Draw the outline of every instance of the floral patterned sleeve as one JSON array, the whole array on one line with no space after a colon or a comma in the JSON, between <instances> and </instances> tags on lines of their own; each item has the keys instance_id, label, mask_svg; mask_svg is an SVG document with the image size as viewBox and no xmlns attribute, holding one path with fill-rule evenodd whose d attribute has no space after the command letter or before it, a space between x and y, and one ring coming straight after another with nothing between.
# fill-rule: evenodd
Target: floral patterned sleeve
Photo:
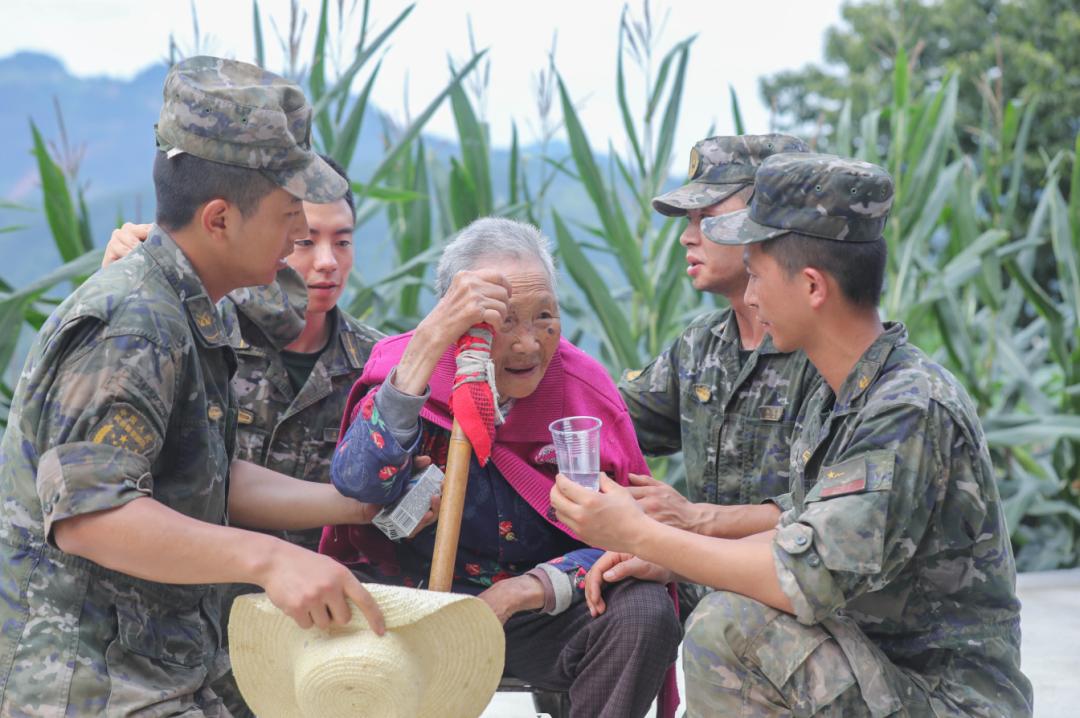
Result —
<instances>
[{"instance_id":1,"label":"floral patterned sleeve","mask_svg":"<svg viewBox=\"0 0 1080 718\"><path fill-rule=\"evenodd\" d=\"M584 586L586 574L603 552L597 548L583 548L574 550L539 565L528 573L536 577L543 584L545 592L545 605L542 609L544 613L557 614L584 600Z\"/></svg>"},{"instance_id":2,"label":"floral patterned sleeve","mask_svg":"<svg viewBox=\"0 0 1080 718\"><path fill-rule=\"evenodd\" d=\"M420 440L419 431L408 448L401 446L381 416L375 401L376 388L362 399L353 421L334 453L331 468L331 481L341 494L357 500L377 504L392 503L402 494L412 474L413 457Z\"/></svg>"}]
</instances>

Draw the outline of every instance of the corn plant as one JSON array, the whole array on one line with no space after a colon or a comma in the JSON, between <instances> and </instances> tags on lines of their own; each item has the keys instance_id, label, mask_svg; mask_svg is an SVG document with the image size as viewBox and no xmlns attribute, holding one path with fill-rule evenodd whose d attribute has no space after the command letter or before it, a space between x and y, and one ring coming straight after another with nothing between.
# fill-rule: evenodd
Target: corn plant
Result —
<instances>
[{"instance_id":1,"label":"corn plant","mask_svg":"<svg viewBox=\"0 0 1080 718\"><path fill-rule=\"evenodd\" d=\"M670 176L676 131L693 37L686 38L668 49L655 67L659 32L648 3L644 4L641 20L624 11L620 24L615 78L618 101L628 149L624 156L609 146L606 164L594 151L564 80L559 76L557 83L565 128L577 174L565 173L583 186L595 212L595 223L572 222L553 207L551 217L562 262L592 314L578 318L600 339L600 354L614 372L639 366L658 353L682 330L691 302L683 267L683 252L678 240L681 227L672 219L657 225L650 202ZM630 56L640 72L643 96L636 116L629 95L623 59Z\"/></svg>"},{"instance_id":2,"label":"corn plant","mask_svg":"<svg viewBox=\"0 0 1080 718\"><path fill-rule=\"evenodd\" d=\"M1080 418L1080 279L1077 262L1080 251L1080 191L1066 201L1059 185L1065 167L1072 163L1071 188L1080 187L1080 166L1076 154L1053 157L1039 186L1041 196L1032 215L1024 216L1017 198L1023 184L1028 137L1038 109L1038 99L987 109L977 154L965 157L957 140L957 78L953 77L916 99L909 97L910 71L902 49L895 63L893 104L866 114L855 129L847 103L832 136L823 139L836 153L851 154L888 166L896 184L895 206L886 231L890 259L882 311L886 318L905 321L913 342L932 353L959 377L977 404L991 450L1020 567L1028 571L1076 564L1076 540L1080 530Z\"/></svg>"},{"instance_id":3,"label":"corn plant","mask_svg":"<svg viewBox=\"0 0 1080 718\"><path fill-rule=\"evenodd\" d=\"M64 284L79 284L100 265L101 251L93 249L88 212L82 188L76 187L73 198L72 187L75 183L75 164L64 166L54 158L36 125L31 122L34 155L41 180L45 213L62 265L48 272L38 279L17 289L0 279L0 428L6 427L7 416L13 394L13 384L6 381L12 363L22 361L16 350L26 343L29 331L36 332L59 301L52 290ZM19 227L13 226L2 231L18 231Z\"/></svg>"}]
</instances>

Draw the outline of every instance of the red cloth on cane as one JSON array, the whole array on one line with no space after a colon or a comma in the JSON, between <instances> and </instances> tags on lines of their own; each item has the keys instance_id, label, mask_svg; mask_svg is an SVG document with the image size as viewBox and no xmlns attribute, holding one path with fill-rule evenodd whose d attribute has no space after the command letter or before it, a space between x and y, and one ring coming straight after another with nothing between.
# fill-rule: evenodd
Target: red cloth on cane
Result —
<instances>
[{"instance_id":1,"label":"red cloth on cane","mask_svg":"<svg viewBox=\"0 0 1080 718\"><path fill-rule=\"evenodd\" d=\"M478 330L485 330L491 335L495 330L487 323L476 325L458 339L457 346L456 371L450 404L453 415L468 439L481 466L485 466L490 458L495 435L495 399L485 374L475 361L468 363L462 361L462 351L480 352L486 358L490 358L491 344Z\"/></svg>"}]
</instances>

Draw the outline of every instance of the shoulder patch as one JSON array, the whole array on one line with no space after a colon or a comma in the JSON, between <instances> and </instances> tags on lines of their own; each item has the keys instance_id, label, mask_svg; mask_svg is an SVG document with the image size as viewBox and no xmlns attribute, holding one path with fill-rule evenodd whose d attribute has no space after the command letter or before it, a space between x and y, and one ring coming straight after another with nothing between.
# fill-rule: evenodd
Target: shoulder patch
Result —
<instances>
[{"instance_id":1,"label":"shoulder patch","mask_svg":"<svg viewBox=\"0 0 1080 718\"><path fill-rule=\"evenodd\" d=\"M642 375L642 370L637 369L635 370L629 370L625 372L623 376L624 380L629 381L634 381Z\"/></svg>"},{"instance_id":2,"label":"shoulder patch","mask_svg":"<svg viewBox=\"0 0 1080 718\"><path fill-rule=\"evenodd\" d=\"M90 433L90 442L97 444L104 444L131 451L146 456L151 456L159 450L163 440L147 418L131 405L126 403L114 403L105 416Z\"/></svg>"}]
</instances>

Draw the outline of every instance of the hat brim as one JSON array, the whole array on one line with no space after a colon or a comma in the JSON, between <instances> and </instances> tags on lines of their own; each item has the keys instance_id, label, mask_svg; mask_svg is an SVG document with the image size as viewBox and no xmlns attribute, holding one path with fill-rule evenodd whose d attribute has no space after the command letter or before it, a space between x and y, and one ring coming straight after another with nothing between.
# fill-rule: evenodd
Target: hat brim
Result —
<instances>
[{"instance_id":1,"label":"hat brim","mask_svg":"<svg viewBox=\"0 0 1080 718\"><path fill-rule=\"evenodd\" d=\"M265 175L292 195L302 200L320 204L330 203L343 198L348 188L348 182L318 155L313 153L311 161L297 169L277 170L261 169Z\"/></svg>"},{"instance_id":2,"label":"hat brim","mask_svg":"<svg viewBox=\"0 0 1080 718\"><path fill-rule=\"evenodd\" d=\"M256 715L266 718L303 716L326 718L365 715L435 718L441 716L479 716L490 701L503 673L506 638L501 623L485 603L471 596L364 583L383 613L388 633L380 638L371 632L364 617L354 605L350 624L325 631L316 628L302 629L261 594L242 596L233 604L228 631L233 672L244 699Z\"/></svg>"},{"instance_id":3,"label":"hat brim","mask_svg":"<svg viewBox=\"0 0 1080 718\"><path fill-rule=\"evenodd\" d=\"M714 217L703 218L701 224L702 234L712 242L724 245L745 245L761 242L791 233L789 229L777 228L757 223L751 219L749 209L743 209L734 212Z\"/></svg>"},{"instance_id":4,"label":"hat brim","mask_svg":"<svg viewBox=\"0 0 1080 718\"><path fill-rule=\"evenodd\" d=\"M690 182L684 185L653 199L652 204L654 210L666 216L673 217L685 216L689 210L705 208L721 202L745 187L751 183L716 184L697 182Z\"/></svg>"}]
</instances>

